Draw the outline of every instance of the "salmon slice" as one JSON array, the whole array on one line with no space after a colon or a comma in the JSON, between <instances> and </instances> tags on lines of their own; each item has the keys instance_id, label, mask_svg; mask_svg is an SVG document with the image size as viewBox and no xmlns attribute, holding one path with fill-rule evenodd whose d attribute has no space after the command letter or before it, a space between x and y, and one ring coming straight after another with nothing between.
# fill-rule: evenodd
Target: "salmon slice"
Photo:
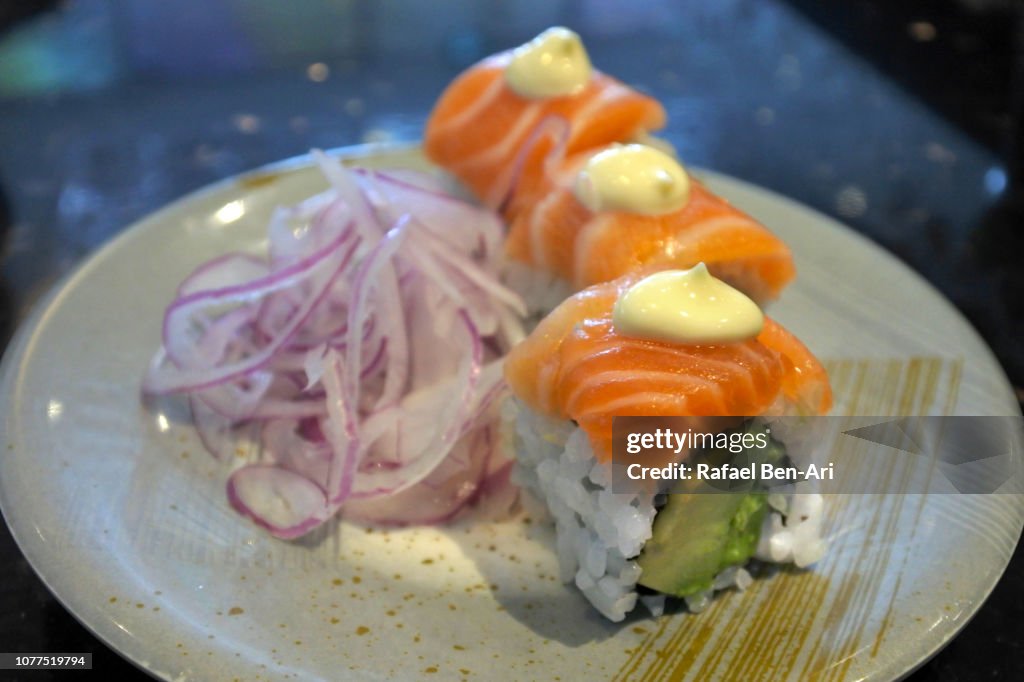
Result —
<instances>
[{"instance_id":1,"label":"salmon slice","mask_svg":"<svg viewBox=\"0 0 1024 682\"><path fill-rule=\"evenodd\" d=\"M773 300L796 275L791 251L775 234L691 177L690 201L679 211L653 216L617 211L594 213L577 200L573 190L578 173L597 149L565 160L557 170L551 170L531 185L517 191L506 249L510 257L561 276L577 289L595 283L608 281L643 267L686 269L704 261L710 272L759 302Z\"/></svg>"},{"instance_id":2,"label":"salmon slice","mask_svg":"<svg viewBox=\"0 0 1024 682\"><path fill-rule=\"evenodd\" d=\"M659 102L630 88L613 78L594 69L586 87L576 95L537 99L525 99L505 84L504 71L512 57L512 50L485 59L458 76L442 94L427 122L423 148L428 158L457 177L489 208L499 208L511 192L513 184L540 175L546 158L558 145L572 153L634 138L644 132L659 129L665 125L666 113Z\"/></svg>"},{"instance_id":3,"label":"salmon slice","mask_svg":"<svg viewBox=\"0 0 1024 682\"><path fill-rule=\"evenodd\" d=\"M611 458L613 416L642 416L747 417L765 414L824 414L830 409L832 398L827 374L821 364L799 340L768 317L759 336L742 342L713 344L677 344L626 337L616 333L611 314L617 297L643 276L635 274L589 287L563 302L541 322L528 338L510 351L504 366L505 377L514 394L531 409L555 418L574 420L588 435L597 459L604 462Z\"/></svg>"}]
</instances>

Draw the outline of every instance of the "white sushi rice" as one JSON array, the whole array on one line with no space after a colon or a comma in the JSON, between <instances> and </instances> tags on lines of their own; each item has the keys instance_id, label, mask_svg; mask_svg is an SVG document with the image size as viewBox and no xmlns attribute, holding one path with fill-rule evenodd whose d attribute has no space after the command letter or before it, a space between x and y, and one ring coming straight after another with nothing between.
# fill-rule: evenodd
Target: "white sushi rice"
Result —
<instances>
[{"instance_id":1,"label":"white sushi rice","mask_svg":"<svg viewBox=\"0 0 1024 682\"><path fill-rule=\"evenodd\" d=\"M802 568L812 565L824 557L827 547L821 536L824 501L822 495L814 493L792 495L786 508L771 512L766 520L755 555L758 559L775 563L792 563ZM796 492L802 492L798 484Z\"/></svg>"},{"instance_id":2,"label":"white sushi rice","mask_svg":"<svg viewBox=\"0 0 1024 682\"><path fill-rule=\"evenodd\" d=\"M656 513L653 493L628 494L611 492L610 467L596 461L586 434L570 422L557 420L533 412L514 399L505 405L505 424L513 425L517 463L512 479L544 505L555 525L557 550L563 583L573 582L605 617L618 623L635 607L638 599L656 616L664 612L664 595L639 597L636 589L642 570L635 560L650 537ZM756 558L776 563L794 563L804 568L822 557L826 547L820 536L823 502L821 495L810 493L792 496L773 495L769 501L773 510L766 517ZM733 587L744 590L753 580L743 567L733 566L717 574L709 591L685 598L690 611L699 612L708 605L715 592Z\"/></svg>"}]
</instances>

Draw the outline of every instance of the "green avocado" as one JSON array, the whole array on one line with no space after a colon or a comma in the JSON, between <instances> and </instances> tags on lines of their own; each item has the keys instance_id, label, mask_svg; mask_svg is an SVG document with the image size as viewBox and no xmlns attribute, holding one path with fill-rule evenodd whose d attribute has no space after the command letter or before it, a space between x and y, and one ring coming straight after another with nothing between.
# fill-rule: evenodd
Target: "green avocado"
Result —
<instances>
[{"instance_id":1,"label":"green avocado","mask_svg":"<svg viewBox=\"0 0 1024 682\"><path fill-rule=\"evenodd\" d=\"M727 567L745 563L753 554L757 546L763 521L768 510L767 493L757 491L729 493L703 492L684 492L699 485L688 481L679 491L668 495L666 504L656 515L651 537L637 560L642 572L638 583L659 592L680 597L690 596L711 588L715 576ZM778 441L771 440L768 447L743 453L750 461L779 463L785 456L785 450ZM748 424L747 430L755 428Z\"/></svg>"}]
</instances>

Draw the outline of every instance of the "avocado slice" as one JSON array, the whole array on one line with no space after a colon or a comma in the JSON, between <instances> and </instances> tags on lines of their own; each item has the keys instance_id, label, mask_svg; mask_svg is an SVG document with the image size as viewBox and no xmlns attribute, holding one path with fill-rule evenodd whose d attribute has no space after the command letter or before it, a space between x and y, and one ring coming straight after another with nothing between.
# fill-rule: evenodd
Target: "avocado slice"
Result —
<instances>
[{"instance_id":1,"label":"avocado slice","mask_svg":"<svg viewBox=\"0 0 1024 682\"><path fill-rule=\"evenodd\" d=\"M767 494L757 490L733 493L689 492L704 484L686 480L667 499L667 503L657 514L650 539L636 561L642 569L639 584L663 593L680 597L690 596L711 588L715 576L727 567L744 563L753 555L758 543L763 520L768 510ZM785 449L780 442L771 440L767 448L745 451L748 461L779 463L786 457ZM748 422L745 430L763 429ZM717 453L723 457L732 457L727 453Z\"/></svg>"}]
</instances>

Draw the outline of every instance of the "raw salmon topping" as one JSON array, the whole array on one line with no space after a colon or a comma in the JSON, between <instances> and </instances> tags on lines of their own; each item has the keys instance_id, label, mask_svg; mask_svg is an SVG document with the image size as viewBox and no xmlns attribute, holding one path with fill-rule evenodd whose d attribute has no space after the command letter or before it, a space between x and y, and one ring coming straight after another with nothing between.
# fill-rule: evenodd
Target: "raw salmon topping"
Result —
<instances>
[{"instance_id":1,"label":"raw salmon topping","mask_svg":"<svg viewBox=\"0 0 1024 682\"><path fill-rule=\"evenodd\" d=\"M555 309L524 342L513 348L505 362L505 378L517 397L533 410L558 418L575 420L588 434L597 457L603 461L610 458L613 416L755 416L780 407L780 399L787 410L818 414L826 413L832 402L826 371L802 343L770 318L765 318L764 329L757 338L735 343L685 345L631 338L616 333L611 313L618 296L640 277L633 275L583 290Z\"/></svg>"}]
</instances>

